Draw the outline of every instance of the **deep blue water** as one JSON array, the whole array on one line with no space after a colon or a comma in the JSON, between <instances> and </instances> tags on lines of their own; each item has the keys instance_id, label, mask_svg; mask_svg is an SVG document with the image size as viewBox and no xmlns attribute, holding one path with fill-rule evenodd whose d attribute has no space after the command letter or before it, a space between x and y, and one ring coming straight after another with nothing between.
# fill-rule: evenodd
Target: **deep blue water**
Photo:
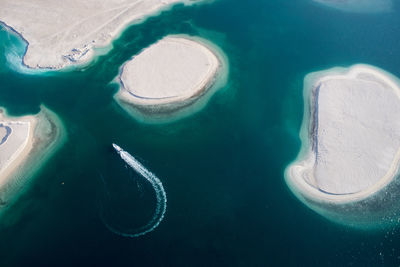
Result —
<instances>
[{"instance_id":1,"label":"deep blue water","mask_svg":"<svg viewBox=\"0 0 400 267\"><path fill-rule=\"evenodd\" d=\"M400 233L396 228L385 231L361 231L330 222L301 204L288 189L283 178L283 170L296 156L300 148L299 131L303 114L302 81L307 73L332 67L363 63L375 65L400 77L400 9L388 14L352 14L321 7L308 0L280 0L259 1L219 0L210 4L192 7L178 6L141 24L128 28L114 44L114 48L87 68L48 75L26 75L13 71L6 63L5 57L17 42L3 30L0 34L0 104L14 115L38 112L41 102L60 116L67 129L68 141L42 169L30 186L0 222L0 266L395 266L400 264ZM197 35L210 40L223 49L229 59L230 71L228 84L217 93L203 110L190 117L170 124L150 125L137 122L117 106L112 97L117 89L111 82L124 62L144 48L166 35L177 33ZM127 227L139 225L148 219L155 205L151 187L129 170L111 148L111 142L116 142L134 155L162 180L168 197L166 217L155 231L136 239L124 238L109 231L101 221L100 212L102 205L118 214L110 220L125 220ZM113 195L112 201L104 201L105 191Z\"/></svg>"}]
</instances>

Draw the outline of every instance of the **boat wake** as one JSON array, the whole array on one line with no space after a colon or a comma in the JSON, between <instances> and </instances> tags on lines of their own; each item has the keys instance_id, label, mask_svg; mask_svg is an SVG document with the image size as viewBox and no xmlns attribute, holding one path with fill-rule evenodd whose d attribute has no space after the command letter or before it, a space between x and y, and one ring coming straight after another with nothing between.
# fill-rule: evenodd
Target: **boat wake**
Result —
<instances>
[{"instance_id":1,"label":"boat wake","mask_svg":"<svg viewBox=\"0 0 400 267\"><path fill-rule=\"evenodd\" d=\"M108 223L103 218L103 222L109 230L116 234L126 237L138 237L146 234L154 230L160 224L164 217L166 211L167 201L166 193L160 180L151 172L147 169L138 161L131 155L115 144L113 146L123 160L136 172L144 178L150 183L153 188L155 192L156 202L156 207L152 217L146 224L129 232L119 230Z\"/></svg>"}]
</instances>

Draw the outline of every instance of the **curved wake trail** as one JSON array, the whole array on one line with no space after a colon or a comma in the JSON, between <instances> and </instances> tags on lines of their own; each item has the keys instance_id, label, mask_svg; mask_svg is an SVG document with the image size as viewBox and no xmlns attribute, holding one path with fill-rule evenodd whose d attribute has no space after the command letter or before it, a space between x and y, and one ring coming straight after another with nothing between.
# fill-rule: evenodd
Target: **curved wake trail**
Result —
<instances>
[{"instance_id":1,"label":"curved wake trail","mask_svg":"<svg viewBox=\"0 0 400 267\"><path fill-rule=\"evenodd\" d=\"M133 233L129 233L123 232L114 228L105 222L106 227L111 231L119 235L127 237L138 237L146 234L154 230L160 223L163 219L166 211L167 201L166 193L161 182L153 173L148 170L139 162L131 155L115 144L113 146L123 160L132 168L139 174L145 178L152 186L155 192L156 200L157 204L153 216L149 222L143 226L136 229Z\"/></svg>"}]
</instances>

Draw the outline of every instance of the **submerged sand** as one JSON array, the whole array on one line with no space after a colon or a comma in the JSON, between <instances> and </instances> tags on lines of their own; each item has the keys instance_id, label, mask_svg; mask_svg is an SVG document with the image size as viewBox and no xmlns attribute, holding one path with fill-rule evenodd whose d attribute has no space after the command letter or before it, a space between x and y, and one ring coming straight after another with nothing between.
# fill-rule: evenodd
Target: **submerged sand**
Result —
<instances>
[{"instance_id":1,"label":"submerged sand","mask_svg":"<svg viewBox=\"0 0 400 267\"><path fill-rule=\"evenodd\" d=\"M371 220L377 213L372 214L368 212L369 208L382 204L382 194L387 195L388 185L397 179L400 156L400 88L397 79L388 73L368 65L357 65L347 69L335 69L309 74L305 79L304 97L305 101L305 112L302 129L302 136L303 147L298 159L286 169L286 179L289 185L296 195L308 205L323 214L334 219L346 220L346 216L352 216L352 221ZM382 209L379 214L386 210ZM347 213L352 210L352 214Z\"/></svg>"},{"instance_id":2,"label":"submerged sand","mask_svg":"<svg viewBox=\"0 0 400 267\"><path fill-rule=\"evenodd\" d=\"M393 9L393 4L392 0L312 0L323 5L347 12L360 13L375 13L388 12Z\"/></svg>"},{"instance_id":3,"label":"submerged sand","mask_svg":"<svg viewBox=\"0 0 400 267\"><path fill-rule=\"evenodd\" d=\"M25 116L21 117L11 117L5 114L5 110L0 109L0 204L5 205L17 194L20 192L28 178L33 176L40 166L42 166L46 160L62 141L62 136L63 126L53 113L44 107L42 107L41 112L36 115Z\"/></svg>"},{"instance_id":4,"label":"submerged sand","mask_svg":"<svg viewBox=\"0 0 400 267\"><path fill-rule=\"evenodd\" d=\"M21 35L28 44L23 63L32 68L40 68L59 69L69 65L85 63L93 57L93 48L107 46L126 27L132 23L138 22L176 3L193 3L197 1L181 0L110 0L106 1L96 0L90 0L80 1L76 0L66 1L44 0L1 0L0 5L0 21Z\"/></svg>"},{"instance_id":5,"label":"submerged sand","mask_svg":"<svg viewBox=\"0 0 400 267\"><path fill-rule=\"evenodd\" d=\"M175 112L194 103L199 98L205 94L215 83L223 68L225 68L222 58L206 41L196 37L184 36L168 36L147 48L124 64L119 75L120 88L115 97L118 103L128 111L135 110L150 116L156 116Z\"/></svg>"}]
</instances>

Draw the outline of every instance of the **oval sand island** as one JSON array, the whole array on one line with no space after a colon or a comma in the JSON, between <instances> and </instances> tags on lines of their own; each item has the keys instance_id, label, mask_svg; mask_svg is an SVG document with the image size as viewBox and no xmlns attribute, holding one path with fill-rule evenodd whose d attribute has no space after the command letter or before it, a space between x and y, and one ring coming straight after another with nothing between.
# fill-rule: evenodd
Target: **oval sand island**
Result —
<instances>
[{"instance_id":1,"label":"oval sand island","mask_svg":"<svg viewBox=\"0 0 400 267\"><path fill-rule=\"evenodd\" d=\"M182 36L168 36L145 49L139 54L123 65L118 79L120 84L120 88L115 97L118 103L130 114L137 117L144 117L150 119L162 119L171 118L171 115L183 110L191 106L201 98L207 99L206 95L210 96L214 89L223 85L226 81L226 64L221 53L213 46L204 40L196 37Z\"/></svg>"},{"instance_id":2,"label":"oval sand island","mask_svg":"<svg viewBox=\"0 0 400 267\"><path fill-rule=\"evenodd\" d=\"M18 1L8 0L1 0L0 5L0 21L21 36L26 42L28 46L23 59L25 65L32 68L60 69L70 65L87 63L94 55L94 48L107 46L128 26L133 23L142 21L146 18L168 8L177 3L192 4L199 1L193 0L110 0L106 1L98 0L87 0L83 1L73 0L67 1L45 0L22 0Z\"/></svg>"},{"instance_id":3,"label":"oval sand island","mask_svg":"<svg viewBox=\"0 0 400 267\"><path fill-rule=\"evenodd\" d=\"M63 127L56 115L49 110L42 106L40 111L37 115L33 115L21 117L11 117L6 114L5 110L0 109L0 207L4 208L22 189L29 177L32 177L35 173L45 162L54 151L59 147L63 140Z\"/></svg>"},{"instance_id":4,"label":"oval sand island","mask_svg":"<svg viewBox=\"0 0 400 267\"><path fill-rule=\"evenodd\" d=\"M400 186L398 176L400 153L400 94L399 81L392 75L374 67L366 65L356 65L348 69L336 68L307 75L304 84L304 118L301 132L302 148L297 160L286 169L286 181L297 197L310 207L321 214L337 222L360 227L377 227L397 222L399 207Z\"/></svg>"},{"instance_id":5,"label":"oval sand island","mask_svg":"<svg viewBox=\"0 0 400 267\"><path fill-rule=\"evenodd\" d=\"M393 6L392 0L312 0L323 5L347 12L362 13L375 13L388 12L392 10Z\"/></svg>"}]
</instances>

